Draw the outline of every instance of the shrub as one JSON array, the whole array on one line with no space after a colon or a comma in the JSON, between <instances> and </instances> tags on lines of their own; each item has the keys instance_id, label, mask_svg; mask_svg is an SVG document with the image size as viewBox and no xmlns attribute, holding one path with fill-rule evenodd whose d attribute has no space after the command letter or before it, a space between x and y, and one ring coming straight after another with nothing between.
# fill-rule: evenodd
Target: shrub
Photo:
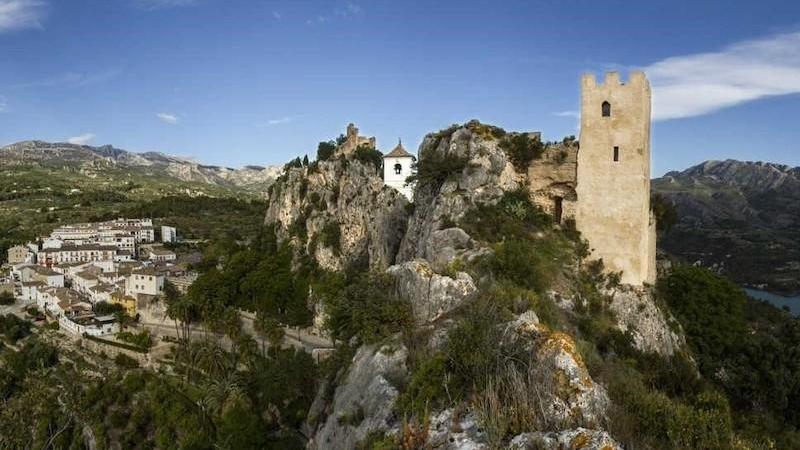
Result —
<instances>
[{"instance_id":1,"label":"shrub","mask_svg":"<svg viewBox=\"0 0 800 450\"><path fill-rule=\"evenodd\" d=\"M317 153L317 161L326 161L332 157L336 149L336 144L333 140L325 142L320 142L318 146Z\"/></svg>"},{"instance_id":2,"label":"shrub","mask_svg":"<svg viewBox=\"0 0 800 450\"><path fill-rule=\"evenodd\" d=\"M301 168L303 167L302 160L298 157L296 158L291 160L287 163L284 166L284 171L286 171L293 168Z\"/></svg>"},{"instance_id":3,"label":"shrub","mask_svg":"<svg viewBox=\"0 0 800 450\"><path fill-rule=\"evenodd\" d=\"M15 298L12 292L4 291L4 292L0 292L0 305L13 305L15 302Z\"/></svg>"},{"instance_id":4,"label":"shrub","mask_svg":"<svg viewBox=\"0 0 800 450\"><path fill-rule=\"evenodd\" d=\"M523 173L527 170L533 160L540 158L544 150L542 142L537 138L531 138L526 132L521 134L507 135L501 140L499 146L503 149L518 172Z\"/></svg>"},{"instance_id":5,"label":"shrub","mask_svg":"<svg viewBox=\"0 0 800 450\"><path fill-rule=\"evenodd\" d=\"M466 127L475 134L480 136L486 139L498 139L504 137L507 133L504 129L494 126L486 124L483 124L476 120L472 120L466 124Z\"/></svg>"},{"instance_id":6,"label":"shrub","mask_svg":"<svg viewBox=\"0 0 800 450\"><path fill-rule=\"evenodd\" d=\"M411 374L408 385L397 401L397 408L405 415L422 417L429 411L445 405L449 398L449 391L447 371L447 361L444 353L437 353L432 356L421 361Z\"/></svg>"},{"instance_id":7,"label":"shrub","mask_svg":"<svg viewBox=\"0 0 800 450\"><path fill-rule=\"evenodd\" d=\"M496 277L509 280L521 287L533 290L541 294L548 290L560 273L562 268L564 251L557 243L550 240L535 241L519 239L511 239L493 246L495 251L491 266Z\"/></svg>"},{"instance_id":8,"label":"shrub","mask_svg":"<svg viewBox=\"0 0 800 450\"><path fill-rule=\"evenodd\" d=\"M321 208L325 206L322 202L321 195L317 192L312 192L312 193L308 195L308 200L310 205L311 204L314 208L319 209L323 209Z\"/></svg>"},{"instance_id":9,"label":"shrub","mask_svg":"<svg viewBox=\"0 0 800 450\"><path fill-rule=\"evenodd\" d=\"M94 313L100 316L107 315L113 315L113 314L125 312L125 308L121 304L104 302L105 301L101 301L94 304L93 309Z\"/></svg>"},{"instance_id":10,"label":"shrub","mask_svg":"<svg viewBox=\"0 0 800 450\"><path fill-rule=\"evenodd\" d=\"M409 329L413 322L410 303L394 296L394 281L389 275L373 273L350 275L342 291L335 293L327 293L325 300L329 308L329 316L326 325L334 339L348 341L356 335L362 343L374 343L392 334Z\"/></svg>"},{"instance_id":11,"label":"shrub","mask_svg":"<svg viewBox=\"0 0 800 450\"><path fill-rule=\"evenodd\" d=\"M662 194L658 193L651 196L650 203L650 207L655 217L658 231L668 232L678 222L678 216L677 209L673 202L668 199Z\"/></svg>"},{"instance_id":12,"label":"shrub","mask_svg":"<svg viewBox=\"0 0 800 450\"><path fill-rule=\"evenodd\" d=\"M415 173L407 178L407 183L412 183L416 182L419 186L425 186L437 190L447 181L462 173L469 165L470 160L468 156L453 155L438 151L435 147L430 147L424 150L419 161L414 163Z\"/></svg>"},{"instance_id":13,"label":"shrub","mask_svg":"<svg viewBox=\"0 0 800 450\"><path fill-rule=\"evenodd\" d=\"M732 449L733 429L729 406L725 397L716 392L708 391L702 393L689 401L675 400L660 392L648 390L638 377L623 368L610 385L613 400L624 408L611 414L612 422L609 431L627 444L650 442L653 447L658 448Z\"/></svg>"},{"instance_id":14,"label":"shrub","mask_svg":"<svg viewBox=\"0 0 800 450\"><path fill-rule=\"evenodd\" d=\"M378 170L382 167L383 161L383 154L376 149L368 145L361 145L355 150L354 155L355 159L365 164L370 164L374 166Z\"/></svg>"},{"instance_id":15,"label":"shrub","mask_svg":"<svg viewBox=\"0 0 800 450\"><path fill-rule=\"evenodd\" d=\"M454 399L466 398L466 394L471 391L473 387L479 391L485 387L490 376L495 373L511 358L519 357L517 348L504 348L499 345L502 340L502 329L497 325L511 318L508 311L491 301L491 298L479 297L469 305L463 318L450 329L444 352L447 362L448 372L451 373L453 390L451 394Z\"/></svg>"},{"instance_id":16,"label":"shrub","mask_svg":"<svg viewBox=\"0 0 800 450\"><path fill-rule=\"evenodd\" d=\"M701 372L708 376L713 376L725 358L738 352L746 338L746 330L744 318L744 307L748 299L740 287L728 280L712 273L706 269L687 266L679 266L667 277L661 280L658 285L659 296L666 302L685 330L688 342L695 351Z\"/></svg>"},{"instance_id":17,"label":"shrub","mask_svg":"<svg viewBox=\"0 0 800 450\"><path fill-rule=\"evenodd\" d=\"M25 337L31 334L31 323L12 314L0 316L0 332L7 341L12 344Z\"/></svg>"},{"instance_id":18,"label":"shrub","mask_svg":"<svg viewBox=\"0 0 800 450\"><path fill-rule=\"evenodd\" d=\"M341 232L339 224L335 221L331 221L326 223L326 224L320 232L320 241L323 245L332 249L334 254L338 256L341 252Z\"/></svg>"},{"instance_id":19,"label":"shrub","mask_svg":"<svg viewBox=\"0 0 800 450\"><path fill-rule=\"evenodd\" d=\"M149 331L145 330L140 333L136 334L129 332L125 331L117 333L116 336L117 339L135 346L139 347L143 349L150 349L153 344Z\"/></svg>"},{"instance_id":20,"label":"shrub","mask_svg":"<svg viewBox=\"0 0 800 450\"><path fill-rule=\"evenodd\" d=\"M139 363L133 358L128 356L123 353L118 353L114 359L114 363L119 367L125 369L131 369L139 367Z\"/></svg>"},{"instance_id":21,"label":"shrub","mask_svg":"<svg viewBox=\"0 0 800 450\"><path fill-rule=\"evenodd\" d=\"M303 200L306 196L308 189L308 179L303 177L300 181L298 191L300 199Z\"/></svg>"},{"instance_id":22,"label":"shrub","mask_svg":"<svg viewBox=\"0 0 800 450\"><path fill-rule=\"evenodd\" d=\"M552 226L552 218L531 201L528 193L524 188L516 191L504 193L503 197L494 205L483 204L468 212L460 222L460 226L472 237L489 242L498 242L510 239L531 239L535 232L543 230Z\"/></svg>"},{"instance_id":23,"label":"shrub","mask_svg":"<svg viewBox=\"0 0 800 450\"><path fill-rule=\"evenodd\" d=\"M552 430L594 425L580 422L580 416L562 421L557 420L548 411L559 396L559 389L551 375L556 369L533 359L522 362L509 363L502 367L494 374L490 376L485 390L473 396L472 404L480 422L486 431L492 448L498 448L508 435L515 435L533 430Z\"/></svg>"}]
</instances>

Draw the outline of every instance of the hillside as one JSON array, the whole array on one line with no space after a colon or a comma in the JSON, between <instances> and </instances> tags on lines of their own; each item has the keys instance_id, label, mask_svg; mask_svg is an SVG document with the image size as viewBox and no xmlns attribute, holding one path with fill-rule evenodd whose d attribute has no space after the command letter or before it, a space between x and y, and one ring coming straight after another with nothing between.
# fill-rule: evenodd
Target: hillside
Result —
<instances>
[{"instance_id":1,"label":"hillside","mask_svg":"<svg viewBox=\"0 0 800 450\"><path fill-rule=\"evenodd\" d=\"M800 168L768 163L727 160L723 161L708 161L680 172L671 172L652 182L652 192L664 195L677 206L679 221L670 231L662 236L659 242L662 249L691 263L697 262L730 276L739 283L763 286L770 290L787 293L800 292Z\"/></svg>"},{"instance_id":2,"label":"hillside","mask_svg":"<svg viewBox=\"0 0 800 450\"><path fill-rule=\"evenodd\" d=\"M160 177L186 183L200 183L235 190L244 190L262 194L280 173L282 168L275 166L248 166L238 169L201 164L185 159L156 152L137 153L119 149L109 145L97 147L64 143L51 143L40 141L24 141L0 148L0 162L6 167L42 167L66 169L78 169L86 176L106 175L107 170L129 171L129 176ZM211 193L219 192L213 189Z\"/></svg>"},{"instance_id":3,"label":"hillside","mask_svg":"<svg viewBox=\"0 0 800 450\"><path fill-rule=\"evenodd\" d=\"M230 231L235 235L252 234L253 228L258 226L254 215L260 212L268 187L280 173L281 168L249 166L238 170L204 165L159 153L134 153L108 146L96 147L36 141L26 141L0 148L0 251L4 255L6 247L46 233L59 224L110 218L121 215L149 215L166 220L183 228L184 237L202 237Z\"/></svg>"}]
</instances>

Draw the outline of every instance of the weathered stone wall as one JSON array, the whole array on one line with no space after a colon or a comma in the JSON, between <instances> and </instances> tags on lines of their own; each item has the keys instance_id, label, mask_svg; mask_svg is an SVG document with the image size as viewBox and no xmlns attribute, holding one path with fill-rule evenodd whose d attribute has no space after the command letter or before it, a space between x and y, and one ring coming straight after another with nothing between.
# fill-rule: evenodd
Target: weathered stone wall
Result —
<instances>
[{"instance_id":1,"label":"weathered stone wall","mask_svg":"<svg viewBox=\"0 0 800 450\"><path fill-rule=\"evenodd\" d=\"M575 219L577 204L576 186L577 182L578 144L574 141L565 141L564 143L549 145L539 159L534 160L528 169L529 188L532 200L546 212L557 219L557 204L561 204L561 222L568 219Z\"/></svg>"},{"instance_id":2,"label":"weathered stone wall","mask_svg":"<svg viewBox=\"0 0 800 450\"><path fill-rule=\"evenodd\" d=\"M376 148L376 141L375 137L367 137L359 135L359 129L351 122L346 129L346 139L339 148L338 151L344 154L349 154L354 152L359 147L363 145L372 148Z\"/></svg>"},{"instance_id":3,"label":"weathered stone wall","mask_svg":"<svg viewBox=\"0 0 800 450\"><path fill-rule=\"evenodd\" d=\"M142 366L147 366L151 364L150 353L142 353L111 345L99 343L85 338L79 338L78 341L80 346L97 354L104 354L111 360L121 353L137 361Z\"/></svg>"},{"instance_id":4,"label":"weathered stone wall","mask_svg":"<svg viewBox=\"0 0 800 450\"><path fill-rule=\"evenodd\" d=\"M651 97L649 83L642 72L632 72L628 83L621 83L617 72L607 73L604 83L598 85L593 75L585 75L582 80L582 98L580 148L577 159L577 191L578 205L576 219L577 227L589 242L593 259L602 259L609 271L623 271L622 282L637 285L655 282L655 256L649 204L650 182L650 111ZM611 114L607 118L602 115L603 102L610 102ZM616 146L619 154L618 161L613 160Z\"/></svg>"}]
</instances>

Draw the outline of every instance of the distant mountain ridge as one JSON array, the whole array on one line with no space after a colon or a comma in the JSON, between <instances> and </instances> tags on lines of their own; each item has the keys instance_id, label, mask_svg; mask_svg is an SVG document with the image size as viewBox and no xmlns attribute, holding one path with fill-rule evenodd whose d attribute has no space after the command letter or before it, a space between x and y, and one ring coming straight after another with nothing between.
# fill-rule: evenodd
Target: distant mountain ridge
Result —
<instances>
[{"instance_id":1,"label":"distant mountain ridge","mask_svg":"<svg viewBox=\"0 0 800 450\"><path fill-rule=\"evenodd\" d=\"M660 240L660 246L667 252L718 270L727 273L741 283L760 285L775 291L793 293L800 292L800 168L766 162L707 161L682 171L674 171L652 181L652 191L665 196L678 207L679 223Z\"/></svg>"},{"instance_id":2,"label":"distant mountain ridge","mask_svg":"<svg viewBox=\"0 0 800 450\"><path fill-rule=\"evenodd\" d=\"M793 167L786 165L761 161L755 162L744 162L736 160L729 159L722 161L710 160L689 168L683 171L673 171L665 174L664 179L669 177L676 178L703 178L726 184L733 185L748 189L762 190L779 188L786 184L800 183L800 167Z\"/></svg>"},{"instance_id":3,"label":"distant mountain ridge","mask_svg":"<svg viewBox=\"0 0 800 450\"><path fill-rule=\"evenodd\" d=\"M38 164L50 166L88 166L101 169L104 165L140 169L148 172L172 177L181 181L205 183L220 186L265 192L269 185L282 173L282 166L246 166L238 169L202 164L182 158L158 152L135 153L108 145L98 147L65 143L53 143L34 140L15 143L0 148L0 161L6 166Z\"/></svg>"}]
</instances>

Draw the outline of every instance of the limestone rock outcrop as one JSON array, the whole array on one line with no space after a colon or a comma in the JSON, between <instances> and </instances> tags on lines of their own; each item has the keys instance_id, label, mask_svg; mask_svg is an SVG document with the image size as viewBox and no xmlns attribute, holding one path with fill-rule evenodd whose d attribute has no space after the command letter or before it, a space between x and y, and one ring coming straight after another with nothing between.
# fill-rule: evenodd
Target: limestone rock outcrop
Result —
<instances>
[{"instance_id":1,"label":"limestone rock outcrop","mask_svg":"<svg viewBox=\"0 0 800 450\"><path fill-rule=\"evenodd\" d=\"M431 417L427 443L429 448L448 450L486 450L490 448L487 442L486 436L474 414L470 413L458 415L454 409L449 408Z\"/></svg>"},{"instance_id":2,"label":"limestone rock outcrop","mask_svg":"<svg viewBox=\"0 0 800 450\"><path fill-rule=\"evenodd\" d=\"M589 425L601 423L611 402L604 387L593 381L572 337L565 333L550 330L540 322L534 312L528 311L506 325L505 333L507 340L514 341L524 340L522 344L531 350L531 370L537 372L532 378L537 380L542 398L546 399L545 404L549 404L547 414L557 424L575 423Z\"/></svg>"},{"instance_id":3,"label":"limestone rock outcrop","mask_svg":"<svg viewBox=\"0 0 800 450\"><path fill-rule=\"evenodd\" d=\"M334 271L342 270L352 263L360 262L374 269L384 269L393 263L406 227L408 216L408 201L397 191L384 185L374 164L360 160L353 156L340 153L328 160L313 163L307 167L289 168L272 188L265 223L275 225L279 240L295 239L301 244L323 269Z\"/></svg>"},{"instance_id":4,"label":"limestone rock outcrop","mask_svg":"<svg viewBox=\"0 0 800 450\"><path fill-rule=\"evenodd\" d=\"M569 201L573 196L576 143L571 141L551 147L539 169L519 173L500 144L501 130L475 122L427 135L420 148L421 161L431 157L444 166L457 160L431 180L417 181L413 207L408 207L399 193L383 191L381 181L369 173L372 167L355 167L355 162L343 165L339 159L320 163L318 170L293 169L276 186L266 220L276 224L285 239L299 239L290 232L303 222L308 238L307 249L324 269L337 270L367 254L371 268L384 270L395 280L396 296L410 303L417 331L410 349L437 352L447 348L453 325L460 321L459 310L497 285L494 272L480 272L478 260L496 251L458 226L460 219L476 206L496 204L504 194L526 186L532 176L541 176L530 195L537 202L551 201L554 195ZM603 429L612 404L605 386L591 377L574 336L543 324L532 309L520 314L508 310L506 314L492 330L502 332L495 345L515 358L507 373L500 371L491 375L501 384L505 377L519 383L521 396L531 393L531 409L543 413L529 420L542 422L493 439L513 449L618 449L622 447ZM397 416L397 400L409 378L405 364L414 365L415 352L407 362L408 351L397 335L382 345L362 345L326 407L315 401L314 414L327 408L325 419L309 428L309 448L351 448L376 436L386 442L404 437L403 419ZM669 319L646 291L622 287L606 293L620 329L632 332L637 348L669 355L685 345L679 331L671 331ZM488 408L481 409L479 393L473 398L429 411L422 444L425 448L478 450L494 448L489 436L491 424L485 420ZM325 228L337 221L342 227L341 251L338 255L324 241ZM550 292L555 304L576 314L575 306L581 297ZM315 192L326 207L305 209L314 204ZM577 258L561 271L578 271ZM570 291L570 286L554 284L555 288ZM541 231L535 239L546 239L548 235ZM577 277L562 276L566 284ZM336 199L326 190L337 189ZM356 338L349 345L359 345Z\"/></svg>"},{"instance_id":5,"label":"limestone rock outcrop","mask_svg":"<svg viewBox=\"0 0 800 450\"><path fill-rule=\"evenodd\" d=\"M474 121L465 125L427 135L420 146L420 159L431 158L433 153L448 158L465 158L468 162L460 172L452 174L439 185L435 183L419 184L415 192L414 202L415 207L398 255L398 263L418 258L436 261L438 247L436 233L444 228L450 228L447 224L458 220L466 212L477 205L496 202L504 192L518 188L523 181L524 176L517 173L505 152L500 148L498 140L487 126Z\"/></svg>"},{"instance_id":6,"label":"limestone rock outcrop","mask_svg":"<svg viewBox=\"0 0 800 450\"><path fill-rule=\"evenodd\" d=\"M413 260L389 268L387 272L395 278L400 298L408 300L411 304L415 319L418 324L425 324L433 322L462 305L469 300L477 293L477 289L471 276L464 272L457 272L451 276L436 274L426 260Z\"/></svg>"},{"instance_id":7,"label":"limestone rock outcrop","mask_svg":"<svg viewBox=\"0 0 800 450\"><path fill-rule=\"evenodd\" d=\"M611 290L606 288L603 293L610 298L609 308L616 318L618 330L631 333L634 346L640 351L657 353L663 356L670 356L685 346L685 338L677 321L656 303L653 291L649 288L642 288L623 285ZM568 311L574 311L575 303L581 301L575 296L564 295L554 291L547 293L554 305Z\"/></svg>"},{"instance_id":8,"label":"limestone rock outcrop","mask_svg":"<svg viewBox=\"0 0 800 450\"><path fill-rule=\"evenodd\" d=\"M596 430L581 428L578 429L544 433L542 432L536 432L521 434L513 438L509 446L509 450L560 450L564 449L597 450L622 450L621 445L614 440L607 432L600 430Z\"/></svg>"},{"instance_id":9,"label":"limestone rock outcrop","mask_svg":"<svg viewBox=\"0 0 800 450\"><path fill-rule=\"evenodd\" d=\"M402 379L407 373L406 365L407 349L400 344L395 345L366 345L359 348L343 381L336 389L327 417L313 435L308 444L308 449L331 450L341 449L346 450L355 448L357 443L361 442L372 432L386 432L399 426L393 410L395 400L399 394L397 387L392 384L392 380Z\"/></svg>"},{"instance_id":10,"label":"limestone rock outcrop","mask_svg":"<svg viewBox=\"0 0 800 450\"><path fill-rule=\"evenodd\" d=\"M612 293L612 300L610 304L611 311L615 314L620 330L624 332L631 331L636 348L642 351L658 353L667 356L673 354L685 345L685 337L679 332L680 326L677 321L659 308L654 300L652 292L648 290L623 287Z\"/></svg>"}]
</instances>

